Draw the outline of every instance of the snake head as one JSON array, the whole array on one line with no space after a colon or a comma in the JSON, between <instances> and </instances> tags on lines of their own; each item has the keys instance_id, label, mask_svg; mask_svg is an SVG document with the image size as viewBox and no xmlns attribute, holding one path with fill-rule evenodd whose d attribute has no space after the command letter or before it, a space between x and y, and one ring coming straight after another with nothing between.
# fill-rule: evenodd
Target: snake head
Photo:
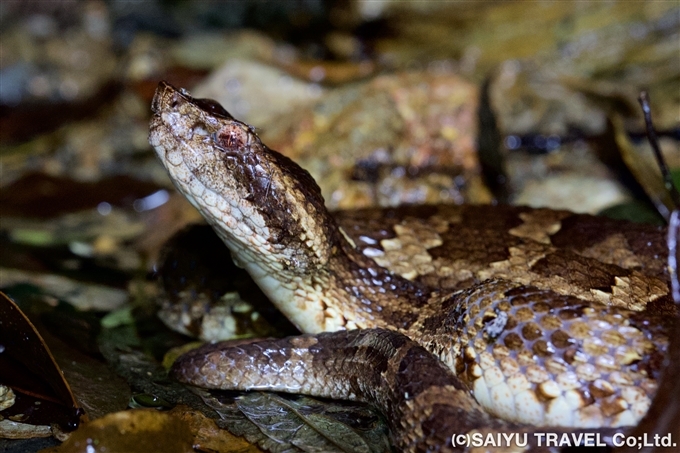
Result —
<instances>
[{"instance_id":1,"label":"snake head","mask_svg":"<svg viewBox=\"0 0 680 453\"><path fill-rule=\"evenodd\" d=\"M235 119L217 101L192 98L187 91L177 89L165 82L160 82L152 103L153 114L149 139L176 186L207 220L230 249L234 260L242 267L253 265L280 271L304 273L324 266L332 253L332 235L336 229L334 221L326 210L319 187L308 173L288 158L264 145L251 126Z\"/></svg>"}]
</instances>

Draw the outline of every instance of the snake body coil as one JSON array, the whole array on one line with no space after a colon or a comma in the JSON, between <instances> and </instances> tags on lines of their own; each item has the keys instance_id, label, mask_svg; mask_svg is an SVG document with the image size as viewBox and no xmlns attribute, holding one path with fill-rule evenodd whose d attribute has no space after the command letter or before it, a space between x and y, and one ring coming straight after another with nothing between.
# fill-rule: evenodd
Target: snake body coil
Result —
<instances>
[{"instance_id":1,"label":"snake body coil","mask_svg":"<svg viewBox=\"0 0 680 453\"><path fill-rule=\"evenodd\" d=\"M602 436L613 433L611 428L635 425L650 407L667 344L669 313L676 313L668 293L668 278L664 263L666 246L663 229L544 209L474 206L427 206L328 213L314 179L291 160L264 146L251 127L235 119L214 101L195 99L163 82L154 96L150 140L179 190L199 210L229 248L235 263L245 268L282 312L307 335L228 348L220 344L205 346L178 359L172 373L182 381L211 388L279 390L372 402L388 414L396 444L404 451L452 451L465 449L451 444L451 434L476 432L529 432L539 425L559 432L576 429L597 429Z\"/></svg>"}]
</instances>

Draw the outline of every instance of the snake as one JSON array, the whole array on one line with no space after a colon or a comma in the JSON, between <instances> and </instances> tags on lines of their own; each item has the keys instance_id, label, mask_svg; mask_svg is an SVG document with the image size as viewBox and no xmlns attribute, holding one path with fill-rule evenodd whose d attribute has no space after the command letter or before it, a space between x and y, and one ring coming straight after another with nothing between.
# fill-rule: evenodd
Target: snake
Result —
<instances>
[{"instance_id":1,"label":"snake","mask_svg":"<svg viewBox=\"0 0 680 453\"><path fill-rule=\"evenodd\" d=\"M536 432L552 432L556 435L595 434L609 440L624 427L636 425L647 411L657 389L676 309L669 291L665 228L563 211L515 206L437 205L372 208L331 213L326 209L320 189L309 173L287 157L265 146L253 127L236 119L215 100L193 98L189 92L161 81L153 98L149 140L177 189L196 207L227 247L235 263L247 271L270 300L303 334L299 336L234 344L209 343L176 359L170 374L184 383L212 389L280 391L367 402L385 413L394 445L401 451L475 451L471 436L515 435L514 451L557 451L557 447L536 443ZM533 441L522 444L521 434L533 434ZM462 444L451 437L463 434L468 441Z\"/></svg>"}]
</instances>

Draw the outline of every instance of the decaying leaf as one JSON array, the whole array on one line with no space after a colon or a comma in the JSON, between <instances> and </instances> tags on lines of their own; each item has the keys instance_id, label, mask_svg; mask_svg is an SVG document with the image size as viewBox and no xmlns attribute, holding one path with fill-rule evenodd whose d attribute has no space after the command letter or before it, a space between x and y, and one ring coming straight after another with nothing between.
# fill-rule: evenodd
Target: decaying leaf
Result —
<instances>
[{"instance_id":1,"label":"decaying leaf","mask_svg":"<svg viewBox=\"0 0 680 453\"><path fill-rule=\"evenodd\" d=\"M71 347L67 344L41 328L45 340L60 365L64 375L68 381L79 404L85 411L90 419L96 419L108 413L116 412L126 408L130 399L131 391L127 383L121 377L117 375L105 364Z\"/></svg>"},{"instance_id":2,"label":"decaying leaf","mask_svg":"<svg viewBox=\"0 0 680 453\"><path fill-rule=\"evenodd\" d=\"M0 199L1 213L5 216L13 216L48 219L66 213L94 209L103 201L115 206L132 207L133 202L161 189L158 185L126 176L115 176L103 179L97 182L81 182L69 178L57 177L41 173L29 173L10 185L4 187Z\"/></svg>"},{"instance_id":3,"label":"decaying leaf","mask_svg":"<svg viewBox=\"0 0 680 453\"><path fill-rule=\"evenodd\" d=\"M221 420L217 422L234 434L245 437L249 441L270 452L379 452L390 451L386 425L378 415L366 406L354 403L332 402L324 402L307 397L286 396L270 393L253 392L240 396L234 400L228 393L195 389L207 404L220 414Z\"/></svg>"},{"instance_id":4,"label":"decaying leaf","mask_svg":"<svg viewBox=\"0 0 680 453\"><path fill-rule=\"evenodd\" d=\"M40 288L42 292L47 293L56 298L64 300L80 310L104 310L108 311L120 308L127 302L129 295L125 290L104 285L83 282L64 276L50 273L34 272L19 269L1 268L3 286L6 287L17 284L30 284Z\"/></svg>"},{"instance_id":5,"label":"decaying leaf","mask_svg":"<svg viewBox=\"0 0 680 453\"><path fill-rule=\"evenodd\" d=\"M226 430L220 428L213 419L207 417L200 412L193 410L186 406L182 405L173 409L170 413L174 414L180 418L189 428L194 436L194 448L199 451L226 453L261 453L262 451L256 446L250 443L244 439L233 435Z\"/></svg>"},{"instance_id":6,"label":"decaying leaf","mask_svg":"<svg viewBox=\"0 0 680 453\"><path fill-rule=\"evenodd\" d=\"M16 422L8 419L0 420L0 438L11 439L24 439L45 437L49 437L53 434L50 426L44 425L36 425Z\"/></svg>"},{"instance_id":7,"label":"decaying leaf","mask_svg":"<svg viewBox=\"0 0 680 453\"><path fill-rule=\"evenodd\" d=\"M101 418L86 424L76 431L60 446L42 452L49 453L78 453L115 452L138 453L158 452L171 453L193 453L193 436L188 426L179 418L166 412L160 412L153 409L136 409L109 414Z\"/></svg>"},{"instance_id":8,"label":"decaying leaf","mask_svg":"<svg viewBox=\"0 0 680 453\"><path fill-rule=\"evenodd\" d=\"M665 187L658 165L654 162L653 157L651 152L643 153L636 149L625 130L622 119L618 114L614 114L610 118L613 126L616 142L621 154L622 159L637 181L642 187L649 198L663 217L667 219L674 207L673 201L668 191Z\"/></svg>"},{"instance_id":9,"label":"decaying leaf","mask_svg":"<svg viewBox=\"0 0 680 453\"><path fill-rule=\"evenodd\" d=\"M68 431L75 429L78 425L82 411L79 407L71 390L53 356L38 331L12 300L0 291L0 383L11 389L15 395L14 403L0 412L2 418L23 424L49 426L55 424ZM27 437L43 436L34 431L17 429L13 431L17 437L19 432L25 432Z\"/></svg>"}]
</instances>

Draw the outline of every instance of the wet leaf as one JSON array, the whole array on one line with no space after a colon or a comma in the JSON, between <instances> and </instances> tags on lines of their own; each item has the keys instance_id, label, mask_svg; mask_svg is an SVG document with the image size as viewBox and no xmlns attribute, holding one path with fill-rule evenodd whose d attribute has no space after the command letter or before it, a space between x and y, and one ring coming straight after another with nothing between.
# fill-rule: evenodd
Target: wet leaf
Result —
<instances>
[{"instance_id":1,"label":"wet leaf","mask_svg":"<svg viewBox=\"0 0 680 453\"><path fill-rule=\"evenodd\" d=\"M71 347L42 328L45 340L52 350L56 360L61 366L64 375L70 384L78 402L85 410L90 419L95 419L110 413L126 409L131 394L131 390L125 381L114 373L107 365Z\"/></svg>"},{"instance_id":2,"label":"wet leaf","mask_svg":"<svg viewBox=\"0 0 680 453\"><path fill-rule=\"evenodd\" d=\"M142 234L145 227L139 215L122 209L112 210L105 215L100 214L96 209L89 209L50 218L48 223L43 219L7 216L2 218L2 227L8 231L8 237L13 243L37 247L53 247L66 246L73 255L84 258L115 255L117 253L123 253L119 249L122 242L135 238Z\"/></svg>"},{"instance_id":3,"label":"wet leaf","mask_svg":"<svg viewBox=\"0 0 680 453\"><path fill-rule=\"evenodd\" d=\"M47 437L52 436L52 431L49 425L37 425L17 422L7 419L4 420L0 420L0 438L13 439L23 439Z\"/></svg>"},{"instance_id":4,"label":"wet leaf","mask_svg":"<svg viewBox=\"0 0 680 453\"><path fill-rule=\"evenodd\" d=\"M66 295L71 294L74 285L73 281L77 281L84 285L93 284L105 285L114 289L125 287L130 278L130 272L118 268L112 260L103 260L96 257L89 257L79 256L74 253L65 244L49 247L33 246L11 242L8 234L0 238L0 265L2 269L2 285L5 287L9 285L31 282L43 289L43 292L61 291L60 299L66 299ZM66 282L57 277L66 277ZM110 297L119 297L111 294Z\"/></svg>"},{"instance_id":5,"label":"wet leaf","mask_svg":"<svg viewBox=\"0 0 680 453\"><path fill-rule=\"evenodd\" d=\"M14 107L2 106L0 118L0 142L4 145L29 139L40 133L52 131L64 123L88 117L96 113L101 107L115 99L121 89L121 85L117 82L111 80L103 83L96 93L87 99L83 99L78 102L56 102L29 104L24 104ZM40 121L35 120L40 117Z\"/></svg>"},{"instance_id":6,"label":"wet leaf","mask_svg":"<svg viewBox=\"0 0 680 453\"><path fill-rule=\"evenodd\" d=\"M122 377L137 391L150 397L162 399L170 404L185 404L210 416L216 416L212 410L206 407L198 397L178 382L169 379L166 371L152 356L141 351L143 342L137 334L135 326L127 325L109 329L104 329L99 337L99 342L101 351L109 365L118 375Z\"/></svg>"},{"instance_id":7,"label":"wet leaf","mask_svg":"<svg viewBox=\"0 0 680 453\"><path fill-rule=\"evenodd\" d=\"M122 325L134 324L134 320L132 314L132 308L128 306L116 310L111 312L104 317L101 321L102 327L107 328L113 328Z\"/></svg>"},{"instance_id":8,"label":"wet leaf","mask_svg":"<svg viewBox=\"0 0 680 453\"><path fill-rule=\"evenodd\" d=\"M632 201L630 202L624 203L612 206L599 212L599 214L610 218L622 220L628 220L640 223L647 223L659 225L664 225L665 223L656 210L653 209L649 204L638 201Z\"/></svg>"},{"instance_id":9,"label":"wet leaf","mask_svg":"<svg viewBox=\"0 0 680 453\"><path fill-rule=\"evenodd\" d=\"M22 304L22 308L42 337L60 368L63 375L69 384L78 403L86 412L89 418L97 418L111 412L116 412L127 407L131 392L125 381L118 376L100 359L96 337L99 331L100 314L75 310L70 304L57 299L52 295L42 293L39 289L26 284L22 287L15 286L5 289Z\"/></svg>"},{"instance_id":10,"label":"wet leaf","mask_svg":"<svg viewBox=\"0 0 680 453\"><path fill-rule=\"evenodd\" d=\"M61 214L96 208L100 203L105 202L115 206L132 207L135 201L160 189L160 187L152 183L140 181L128 176L117 176L106 178L94 183L84 182L79 182L69 178L57 177L39 173L31 173L3 188L0 198L0 213L1 217L14 216L33 218L50 218Z\"/></svg>"},{"instance_id":11,"label":"wet leaf","mask_svg":"<svg viewBox=\"0 0 680 453\"><path fill-rule=\"evenodd\" d=\"M127 302L129 295L125 290L105 285L87 283L59 275L24 271L22 270L2 268L3 284L5 288L11 285L29 284L39 288L41 292L67 302L71 305L81 310L98 310L107 311L121 308Z\"/></svg>"},{"instance_id":12,"label":"wet leaf","mask_svg":"<svg viewBox=\"0 0 680 453\"><path fill-rule=\"evenodd\" d=\"M324 402L306 397L283 396L278 394L254 392L232 398L233 393L209 391L195 389L205 402L220 414L221 420L218 424L223 425L234 434L242 436L266 450L273 452L379 452L390 450L386 427L380 416L365 406L356 403Z\"/></svg>"},{"instance_id":13,"label":"wet leaf","mask_svg":"<svg viewBox=\"0 0 680 453\"><path fill-rule=\"evenodd\" d=\"M260 452L256 447L224 430L224 423L220 420L218 415L187 387L167 377L167 371L149 355L139 351L145 341L138 336L134 325L127 325L109 329L104 329L99 339L102 352L111 366L135 388L143 392L144 401L162 401L161 406L165 408L172 404L180 405L169 412L178 414L187 422L196 437L194 441L195 447L201 451L209 451L251 453Z\"/></svg>"},{"instance_id":14,"label":"wet leaf","mask_svg":"<svg viewBox=\"0 0 680 453\"><path fill-rule=\"evenodd\" d=\"M15 404L0 412L3 418L22 423L37 425L46 425L57 424L65 430L71 430L77 428L82 410L78 406L69 385L64 378L60 369L42 337L33 325L12 300L0 291L0 382L12 389L16 396Z\"/></svg>"},{"instance_id":15,"label":"wet leaf","mask_svg":"<svg viewBox=\"0 0 680 453\"><path fill-rule=\"evenodd\" d=\"M76 431L59 447L49 450L50 453L81 453L111 452L144 453L155 451L167 453L193 453L193 436L188 426L177 417L165 412L161 412L151 409L138 409L113 413L84 425Z\"/></svg>"},{"instance_id":16,"label":"wet leaf","mask_svg":"<svg viewBox=\"0 0 680 453\"><path fill-rule=\"evenodd\" d=\"M640 150L634 146L625 130L622 118L618 115L611 115L611 122L613 126L617 146L624 162L627 167L633 175L657 210L663 217L667 219L670 213L674 208L674 204L669 192L665 188L663 179L658 165L654 162L651 150Z\"/></svg>"},{"instance_id":17,"label":"wet leaf","mask_svg":"<svg viewBox=\"0 0 680 453\"><path fill-rule=\"evenodd\" d=\"M233 435L226 430L219 427L214 420L197 411L192 410L185 406L179 406L170 411L182 419L190 429L194 436L194 448L200 451L227 453L258 453L263 452L258 447L248 442L244 439Z\"/></svg>"},{"instance_id":18,"label":"wet leaf","mask_svg":"<svg viewBox=\"0 0 680 453\"><path fill-rule=\"evenodd\" d=\"M0 384L0 411L4 410L14 405L16 400L16 396L12 389L4 385Z\"/></svg>"},{"instance_id":19,"label":"wet leaf","mask_svg":"<svg viewBox=\"0 0 680 453\"><path fill-rule=\"evenodd\" d=\"M35 452L45 448L51 447L59 444L60 442L56 439L52 437L35 437L30 439L17 440L11 439L4 439L0 438L0 450L4 453L20 453Z\"/></svg>"}]
</instances>

